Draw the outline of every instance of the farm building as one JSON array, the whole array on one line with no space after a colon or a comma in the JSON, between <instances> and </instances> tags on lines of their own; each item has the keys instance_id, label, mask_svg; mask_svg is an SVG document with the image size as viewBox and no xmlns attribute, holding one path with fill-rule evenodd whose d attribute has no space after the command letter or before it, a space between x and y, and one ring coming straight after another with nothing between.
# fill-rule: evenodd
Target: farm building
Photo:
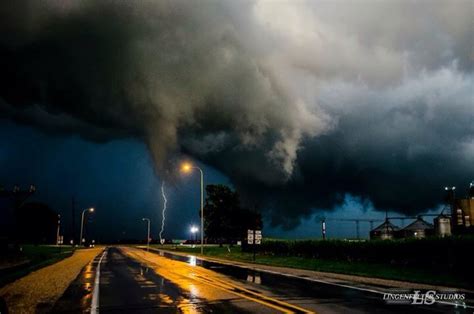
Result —
<instances>
[{"instance_id":1,"label":"farm building","mask_svg":"<svg viewBox=\"0 0 474 314\"><path fill-rule=\"evenodd\" d=\"M384 240L389 239L393 239L398 231L399 231L399 227L393 224L387 219L386 218L385 222L380 225L374 229L370 231L370 239L380 239Z\"/></svg>"},{"instance_id":2,"label":"farm building","mask_svg":"<svg viewBox=\"0 0 474 314\"><path fill-rule=\"evenodd\" d=\"M415 221L405 227L397 232L398 237L403 238L425 238L425 237L434 235L434 226L431 224L427 222L420 217L418 217Z\"/></svg>"}]
</instances>

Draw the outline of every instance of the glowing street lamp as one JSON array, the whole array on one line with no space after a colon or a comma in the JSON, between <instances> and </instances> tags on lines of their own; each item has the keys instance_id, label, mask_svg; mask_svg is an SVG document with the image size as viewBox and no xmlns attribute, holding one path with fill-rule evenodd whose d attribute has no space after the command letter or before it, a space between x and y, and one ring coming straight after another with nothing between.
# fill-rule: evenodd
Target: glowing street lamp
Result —
<instances>
[{"instance_id":1,"label":"glowing street lamp","mask_svg":"<svg viewBox=\"0 0 474 314\"><path fill-rule=\"evenodd\" d=\"M200 182L201 194L200 198L201 222L201 254L203 254L204 233L204 203L203 196L204 192L203 181L203 177L204 177L202 169L187 162L186 162L181 165L181 171L185 173L190 173L192 169L196 169L199 170L200 174Z\"/></svg>"},{"instance_id":2,"label":"glowing street lamp","mask_svg":"<svg viewBox=\"0 0 474 314\"><path fill-rule=\"evenodd\" d=\"M187 163L183 163L181 167L181 170L186 173L189 173L193 167L192 166L191 164L186 162Z\"/></svg>"},{"instance_id":3,"label":"glowing street lamp","mask_svg":"<svg viewBox=\"0 0 474 314\"><path fill-rule=\"evenodd\" d=\"M83 240L83 233L84 217L85 212L88 212L93 213L95 209L91 207L83 210L81 216L81 222L80 239L80 244L82 244L86 241Z\"/></svg>"},{"instance_id":4,"label":"glowing street lamp","mask_svg":"<svg viewBox=\"0 0 474 314\"><path fill-rule=\"evenodd\" d=\"M191 225L190 231L193 235L195 242L197 241L196 237L196 233L200 230L199 229L198 227L193 225L192 227Z\"/></svg>"},{"instance_id":5,"label":"glowing street lamp","mask_svg":"<svg viewBox=\"0 0 474 314\"><path fill-rule=\"evenodd\" d=\"M455 199L455 193L456 187L454 186L450 187L446 186L445 189L447 192L448 190L448 196L449 194L452 196L453 202Z\"/></svg>"},{"instance_id":6,"label":"glowing street lamp","mask_svg":"<svg viewBox=\"0 0 474 314\"><path fill-rule=\"evenodd\" d=\"M454 213L455 211L455 205L456 201L455 194L456 187L454 186L450 187L446 186L445 189L447 192L447 199L448 203L450 200L451 204L451 212Z\"/></svg>"}]
</instances>

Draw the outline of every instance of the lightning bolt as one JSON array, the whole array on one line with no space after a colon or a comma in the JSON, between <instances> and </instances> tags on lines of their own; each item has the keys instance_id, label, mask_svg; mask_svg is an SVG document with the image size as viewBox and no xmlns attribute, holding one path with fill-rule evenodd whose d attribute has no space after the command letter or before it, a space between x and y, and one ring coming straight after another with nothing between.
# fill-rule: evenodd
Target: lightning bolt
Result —
<instances>
[{"instance_id":1,"label":"lightning bolt","mask_svg":"<svg viewBox=\"0 0 474 314\"><path fill-rule=\"evenodd\" d=\"M161 229L159 233L160 243L164 243L163 239L162 238L162 234L164 230L165 220L165 214L167 207L167 198L165 194L164 187L165 183L163 180L161 187L161 191L163 199L162 219L161 228Z\"/></svg>"}]
</instances>

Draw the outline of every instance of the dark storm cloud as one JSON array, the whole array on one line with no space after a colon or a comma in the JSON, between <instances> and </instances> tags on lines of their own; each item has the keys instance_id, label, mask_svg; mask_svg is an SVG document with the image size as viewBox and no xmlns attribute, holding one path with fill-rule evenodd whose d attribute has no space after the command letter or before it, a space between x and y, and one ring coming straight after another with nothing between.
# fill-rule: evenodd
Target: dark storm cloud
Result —
<instances>
[{"instance_id":1,"label":"dark storm cloud","mask_svg":"<svg viewBox=\"0 0 474 314\"><path fill-rule=\"evenodd\" d=\"M286 148L287 143L299 142L304 135L317 133L325 127L324 119L306 111L304 107L294 105L267 68L243 49L226 6L216 3L199 4L182 1L141 2L137 4L111 1L97 3L92 1L74 2L49 1L45 2L24 2L2 12L6 15L12 12L22 18L1 19L7 24L1 28L7 33L2 35L2 95L6 103L12 105L16 116L20 116L28 105L35 104L51 115L64 114L111 131L113 137L121 129L140 136L147 142L159 169L164 169L168 154L180 146L179 138L185 139L191 134L212 135L214 131L227 133L236 149L252 154L253 148L259 146L261 152L267 155L273 169L275 165L284 165L276 170L284 178L291 175L293 162L296 156L295 147ZM40 114L37 119L42 125L47 114ZM35 117L29 113L30 122Z\"/></svg>"},{"instance_id":2,"label":"dark storm cloud","mask_svg":"<svg viewBox=\"0 0 474 314\"><path fill-rule=\"evenodd\" d=\"M159 172L166 169L171 156L183 151L214 166L229 176L244 192L247 200L266 209L275 224L292 227L316 208L331 208L343 201L345 192L352 194L382 210L387 208L404 212L420 211L439 202L439 188L449 182L467 183L474 174L473 86L472 3L468 1L442 2L368 2L355 7L351 4L322 2L275 3L269 2L104 1L100 2L16 1L0 5L0 115L57 132L76 132L90 139L101 140L119 137L138 137L147 143Z\"/></svg>"},{"instance_id":3,"label":"dark storm cloud","mask_svg":"<svg viewBox=\"0 0 474 314\"><path fill-rule=\"evenodd\" d=\"M297 160L299 171L294 177L289 195L285 189L273 194L272 199L278 199L289 208L330 208L344 201L344 193L362 196L360 208L369 203L378 209L394 210L407 214L420 213L435 207L444 201L443 186L455 185L460 196L465 196L469 183L474 179L474 112L472 75L466 76L450 67L415 79L408 80L402 85L382 91L345 83L333 83L320 89L319 93L322 106L338 119L337 128L330 133L305 142ZM275 223L290 227L299 221L275 214ZM310 215L309 209L305 214Z\"/></svg>"}]
</instances>

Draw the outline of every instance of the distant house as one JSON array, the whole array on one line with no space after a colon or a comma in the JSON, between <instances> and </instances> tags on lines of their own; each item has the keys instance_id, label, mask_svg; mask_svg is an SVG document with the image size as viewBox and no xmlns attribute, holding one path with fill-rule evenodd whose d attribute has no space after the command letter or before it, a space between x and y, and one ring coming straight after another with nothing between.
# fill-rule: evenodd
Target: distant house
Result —
<instances>
[{"instance_id":1,"label":"distant house","mask_svg":"<svg viewBox=\"0 0 474 314\"><path fill-rule=\"evenodd\" d=\"M399 227L393 224L387 219L386 219L384 223L383 223L377 227L370 231L370 238L371 240L376 239L386 240L387 239L393 239L398 231L399 231Z\"/></svg>"},{"instance_id":2,"label":"distant house","mask_svg":"<svg viewBox=\"0 0 474 314\"><path fill-rule=\"evenodd\" d=\"M435 232L434 231L434 225L427 222L420 217L418 217L415 221L405 227L397 232L398 237L403 238L424 238L428 236L433 236Z\"/></svg>"}]
</instances>

